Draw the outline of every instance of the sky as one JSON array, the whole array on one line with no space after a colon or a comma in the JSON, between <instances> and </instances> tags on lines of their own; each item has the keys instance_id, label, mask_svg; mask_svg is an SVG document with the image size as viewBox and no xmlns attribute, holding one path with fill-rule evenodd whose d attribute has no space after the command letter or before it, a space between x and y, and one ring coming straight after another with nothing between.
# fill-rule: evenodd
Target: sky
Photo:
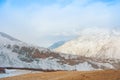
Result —
<instances>
[{"instance_id":1,"label":"sky","mask_svg":"<svg viewBox=\"0 0 120 80\"><path fill-rule=\"evenodd\" d=\"M0 32L4 32L20 40L28 43L37 45L43 47L48 47L52 44L58 41L69 40L74 38L78 36L81 29L83 28L90 27L88 28L97 27L115 28L119 28L120 26L120 0L0 0Z\"/></svg>"}]
</instances>

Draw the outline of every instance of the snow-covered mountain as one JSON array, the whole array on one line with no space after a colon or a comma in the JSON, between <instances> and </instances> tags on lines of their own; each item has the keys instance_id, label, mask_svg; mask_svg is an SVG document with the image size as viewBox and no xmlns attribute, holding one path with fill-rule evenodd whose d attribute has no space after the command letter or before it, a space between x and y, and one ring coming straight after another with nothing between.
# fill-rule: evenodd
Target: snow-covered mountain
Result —
<instances>
[{"instance_id":1,"label":"snow-covered mountain","mask_svg":"<svg viewBox=\"0 0 120 80\"><path fill-rule=\"evenodd\" d=\"M81 30L80 37L78 37L78 38L67 42L63 45L55 49L55 51L64 53L71 54L80 55L86 57L93 57L97 58L110 59L120 59L120 32L116 30L112 29L102 28L103 29L99 28L93 28L95 29L87 28L89 29L84 29L82 32Z\"/></svg>"},{"instance_id":2,"label":"snow-covered mountain","mask_svg":"<svg viewBox=\"0 0 120 80\"><path fill-rule=\"evenodd\" d=\"M53 49L57 48L65 43L67 41L59 41L55 43L50 46L49 49Z\"/></svg>"},{"instance_id":3,"label":"snow-covered mountain","mask_svg":"<svg viewBox=\"0 0 120 80\"><path fill-rule=\"evenodd\" d=\"M7 67L28 68L40 69L47 70L76 70L74 69L79 70L89 70L94 68L86 62L87 61L80 63L77 62L75 65L76 60L72 60L72 59L76 58L76 56L72 56L71 55L71 61L69 61L70 58L68 58L69 55L60 54L52 51L48 49L32 45L25 43L10 36L6 34L1 32L0 35L0 67ZM73 64L72 62L74 62L74 66L71 64Z\"/></svg>"},{"instance_id":4,"label":"snow-covered mountain","mask_svg":"<svg viewBox=\"0 0 120 80\"><path fill-rule=\"evenodd\" d=\"M75 55L67 54L60 53L52 51L48 49L32 45L25 43L10 36L4 33L0 33L0 67L9 67L26 68L42 69L45 70L87 70L104 69L119 69L120 67L120 65L117 64L120 63L120 61L118 60L105 59L99 60L101 59L87 57Z\"/></svg>"}]
</instances>

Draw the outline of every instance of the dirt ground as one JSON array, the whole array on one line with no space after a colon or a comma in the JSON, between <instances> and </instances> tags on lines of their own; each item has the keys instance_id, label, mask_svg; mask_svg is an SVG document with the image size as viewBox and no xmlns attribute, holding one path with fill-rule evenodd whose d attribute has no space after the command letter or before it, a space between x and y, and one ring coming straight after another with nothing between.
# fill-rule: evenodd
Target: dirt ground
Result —
<instances>
[{"instance_id":1,"label":"dirt ground","mask_svg":"<svg viewBox=\"0 0 120 80\"><path fill-rule=\"evenodd\" d=\"M100 70L102 71L65 71L51 72L36 73L22 75L13 77L4 78L0 79L1 80L120 80L120 70L104 70L106 71Z\"/></svg>"}]
</instances>

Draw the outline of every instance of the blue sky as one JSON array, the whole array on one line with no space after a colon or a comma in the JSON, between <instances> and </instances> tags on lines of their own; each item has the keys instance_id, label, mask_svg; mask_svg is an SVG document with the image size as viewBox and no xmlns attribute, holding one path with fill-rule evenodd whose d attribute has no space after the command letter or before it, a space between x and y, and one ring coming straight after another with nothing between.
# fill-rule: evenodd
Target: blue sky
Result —
<instances>
[{"instance_id":1,"label":"blue sky","mask_svg":"<svg viewBox=\"0 0 120 80\"><path fill-rule=\"evenodd\" d=\"M3 32L7 33L19 39L29 43L45 47L47 47L53 43L62 40L68 40L74 38L78 36L81 29L83 28L90 27L90 28L95 27L119 28L120 26L120 0L0 0L0 31Z\"/></svg>"}]
</instances>

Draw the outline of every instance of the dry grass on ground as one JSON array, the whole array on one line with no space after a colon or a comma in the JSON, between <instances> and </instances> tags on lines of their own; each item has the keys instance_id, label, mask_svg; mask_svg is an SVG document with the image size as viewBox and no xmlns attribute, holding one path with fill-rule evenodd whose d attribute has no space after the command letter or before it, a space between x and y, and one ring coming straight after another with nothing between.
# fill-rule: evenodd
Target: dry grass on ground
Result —
<instances>
[{"instance_id":1,"label":"dry grass on ground","mask_svg":"<svg viewBox=\"0 0 120 80\"><path fill-rule=\"evenodd\" d=\"M114 70L106 70L104 71L84 71L86 72L82 71L83 72L79 71L65 71L51 72L37 73L31 74L27 74L13 77L0 79L1 80L120 80L120 71Z\"/></svg>"}]
</instances>

